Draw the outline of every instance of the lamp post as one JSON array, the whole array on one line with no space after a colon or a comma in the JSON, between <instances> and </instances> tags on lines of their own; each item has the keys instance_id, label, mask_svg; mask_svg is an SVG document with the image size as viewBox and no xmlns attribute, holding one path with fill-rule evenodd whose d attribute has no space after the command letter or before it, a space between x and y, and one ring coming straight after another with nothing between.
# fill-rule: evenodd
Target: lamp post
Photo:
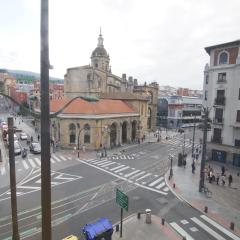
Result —
<instances>
[{"instance_id":1,"label":"lamp post","mask_svg":"<svg viewBox=\"0 0 240 240\"><path fill-rule=\"evenodd\" d=\"M86 130L87 129L83 128L79 130L78 135L78 148L77 146L78 154L78 159L80 156L80 135L82 131L82 130Z\"/></svg>"},{"instance_id":2,"label":"lamp post","mask_svg":"<svg viewBox=\"0 0 240 240\"><path fill-rule=\"evenodd\" d=\"M172 167L173 161L173 157L170 153L169 157L170 163L170 173L169 178L170 180L173 176L173 171Z\"/></svg>"},{"instance_id":3,"label":"lamp post","mask_svg":"<svg viewBox=\"0 0 240 240\"><path fill-rule=\"evenodd\" d=\"M196 116L195 114L194 121L193 133L192 142L192 159L194 155L194 149L195 139L195 135L196 121Z\"/></svg>"}]
</instances>

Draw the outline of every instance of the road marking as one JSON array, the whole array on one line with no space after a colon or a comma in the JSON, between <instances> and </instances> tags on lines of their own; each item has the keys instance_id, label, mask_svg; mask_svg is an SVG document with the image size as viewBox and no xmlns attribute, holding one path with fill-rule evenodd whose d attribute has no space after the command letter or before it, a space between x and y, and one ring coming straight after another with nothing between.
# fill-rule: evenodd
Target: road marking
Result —
<instances>
[{"instance_id":1,"label":"road marking","mask_svg":"<svg viewBox=\"0 0 240 240\"><path fill-rule=\"evenodd\" d=\"M55 159L54 160L58 161L56 162L61 162L61 158L60 160L56 155L51 156Z\"/></svg>"},{"instance_id":2,"label":"road marking","mask_svg":"<svg viewBox=\"0 0 240 240\"><path fill-rule=\"evenodd\" d=\"M115 164L115 162L112 162L105 164L100 167L103 167L109 166Z\"/></svg>"},{"instance_id":3,"label":"road marking","mask_svg":"<svg viewBox=\"0 0 240 240\"><path fill-rule=\"evenodd\" d=\"M165 182L163 182L157 186L156 185L156 189L160 189L161 188L165 185Z\"/></svg>"},{"instance_id":4,"label":"road marking","mask_svg":"<svg viewBox=\"0 0 240 240\"><path fill-rule=\"evenodd\" d=\"M1 175L4 175L6 173L6 169L4 165L2 168L1 166Z\"/></svg>"},{"instance_id":5,"label":"road marking","mask_svg":"<svg viewBox=\"0 0 240 240\"><path fill-rule=\"evenodd\" d=\"M152 187L163 180L163 177L160 177L160 178L156 180L147 186Z\"/></svg>"},{"instance_id":6,"label":"road marking","mask_svg":"<svg viewBox=\"0 0 240 240\"><path fill-rule=\"evenodd\" d=\"M147 177L151 175L151 173L148 173L143 176L135 180L138 181Z\"/></svg>"},{"instance_id":7,"label":"road marking","mask_svg":"<svg viewBox=\"0 0 240 240\"><path fill-rule=\"evenodd\" d=\"M112 168L112 169L109 170L112 171L116 170L125 166L126 165L120 165L120 166Z\"/></svg>"},{"instance_id":8,"label":"road marking","mask_svg":"<svg viewBox=\"0 0 240 240\"><path fill-rule=\"evenodd\" d=\"M193 238L182 228L181 228L177 223L173 222L169 224L181 235L186 237L186 240L194 240L194 238Z\"/></svg>"},{"instance_id":9,"label":"road marking","mask_svg":"<svg viewBox=\"0 0 240 240\"><path fill-rule=\"evenodd\" d=\"M211 219L204 215L201 215L200 217L212 225L216 228L221 231L225 234L230 237L234 240L240 240L240 237L237 236L223 227L222 226Z\"/></svg>"},{"instance_id":10,"label":"road marking","mask_svg":"<svg viewBox=\"0 0 240 240\"><path fill-rule=\"evenodd\" d=\"M135 175L129 178L132 179L133 179L139 176L144 174L145 172L146 171L141 171L143 172L138 173Z\"/></svg>"},{"instance_id":11,"label":"road marking","mask_svg":"<svg viewBox=\"0 0 240 240\"><path fill-rule=\"evenodd\" d=\"M38 165L41 166L41 162L40 159L36 158L34 158Z\"/></svg>"},{"instance_id":12,"label":"road marking","mask_svg":"<svg viewBox=\"0 0 240 240\"><path fill-rule=\"evenodd\" d=\"M98 163L99 162L100 164L101 160L97 159L95 159L88 162L93 163Z\"/></svg>"},{"instance_id":13,"label":"road marking","mask_svg":"<svg viewBox=\"0 0 240 240\"><path fill-rule=\"evenodd\" d=\"M112 161L104 160L102 161L101 162L96 164L96 165L100 166L106 164L106 163L110 163Z\"/></svg>"},{"instance_id":14,"label":"road marking","mask_svg":"<svg viewBox=\"0 0 240 240\"><path fill-rule=\"evenodd\" d=\"M135 171L125 175L125 177L128 177L134 175L136 173L140 172L140 170L137 170Z\"/></svg>"},{"instance_id":15,"label":"road marking","mask_svg":"<svg viewBox=\"0 0 240 240\"><path fill-rule=\"evenodd\" d=\"M51 157L50 159L51 163L55 163L55 162Z\"/></svg>"},{"instance_id":16,"label":"road marking","mask_svg":"<svg viewBox=\"0 0 240 240\"><path fill-rule=\"evenodd\" d=\"M37 167L33 160L29 158L28 160L30 164L33 168L36 168Z\"/></svg>"},{"instance_id":17,"label":"road marking","mask_svg":"<svg viewBox=\"0 0 240 240\"><path fill-rule=\"evenodd\" d=\"M67 161L67 159L63 156L60 156L58 157L64 161Z\"/></svg>"},{"instance_id":18,"label":"road marking","mask_svg":"<svg viewBox=\"0 0 240 240\"><path fill-rule=\"evenodd\" d=\"M168 189L170 188L166 187L162 190L166 192L170 190Z\"/></svg>"},{"instance_id":19,"label":"road marking","mask_svg":"<svg viewBox=\"0 0 240 240\"><path fill-rule=\"evenodd\" d=\"M191 220L203 229L209 234L211 235L218 240L227 240L224 238L219 234L210 228L205 224L199 220L195 217L194 217L192 218L191 219Z\"/></svg>"},{"instance_id":20,"label":"road marking","mask_svg":"<svg viewBox=\"0 0 240 240\"><path fill-rule=\"evenodd\" d=\"M130 168L131 167L128 166L124 167L116 171L113 172L117 173L123 171Z\"/></svg>"},{"instance_id":21,"label":"road marking","mask_svg":"<svg viewBox=\"0 0 240 240\"><path fill-rule=\"evenodd\" d=\"M29 167L25 160L22 160L23 165L26 170L30 168Z\"/></svg>"}]
</instances>

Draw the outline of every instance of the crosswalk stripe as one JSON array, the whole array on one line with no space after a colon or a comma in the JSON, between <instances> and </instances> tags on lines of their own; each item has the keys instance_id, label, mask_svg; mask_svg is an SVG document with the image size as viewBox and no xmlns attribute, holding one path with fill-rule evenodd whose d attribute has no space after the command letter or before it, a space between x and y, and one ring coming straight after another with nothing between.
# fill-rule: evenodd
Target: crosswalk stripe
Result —
<instances>
[{"instance_id":1,"label":"crosswalk stripe","mask_svg":"<svg viewBox=\"0 0 240 240\"><path fill-rule=\"evenodd\" d=\"M2 168L1 166L1 175L4 175L6 173L6 169L4 165Z\"/></svg>"},{"instance_id":2,"label":"crosswalk stripe","mask_svg":"<svg viewBox=\"0 0 240 240\"><path fill-rule=\"evenodd\" d=\"M117 163L115 163L115 162L112 162L105 164L100 167L103 167L109 166Z\"/></svg>"},{"instance_id":3,"label":"crosswalk stripe","mask_svg":"<svg viewBox=\"0 0 240 240\"><path fill-rule=\"evenodd\" d=\"M204 215L201 215L201 219L202 218L209 223L222 232L233 239L234 240L240 240L240 237L237 236L220 225L211 219Z\"/></svg>"},{"instance_id":4,"label":"crosswalk stripe","mask_svg":"<svg viewBox=\"0 0 240 240\"><path fill-rule=\"evenodd\" d=\"M29 167L25 160L22 160L23 165L26 170L30 168Z\"/></svg>"},{"instance_id":5,"label":"crosswalk stripe","mask_svg":"<svg viewBox=\"0 0 240 240\"><path fill-rule=\"evenodd\" d=\"M156 189L159 189L163 187L164 185L165 187L165 182L160 183L157 187L156 185Z\"/></svg>"},{"instance_id":6,"label":"crosswalk stripe","mask_svg":"<svg viewBox=\"0 0 240 240\"><path fill-rule=\"evenodd\" d=\"M192 218L191 219L191 220L203 229L209 234L211 235L218 240L226 240L226 239L210 228L205 224L199 220L195 217L194 217Z\"/></svg>"},{"instance_id":7,"label":"crosswalk stripe","mask_svg":"<svg viewBox=\"0 0 240 240\"><path fill-rule=\"evenodd\" d=\"M67 159L63 156L57 156L64 161L67 161Z\"/></svg>"},{"instance_id":8,"label":"crosswalk stripe","mask_svg":"<svg viewBox=\"0 0 240 240\"><path fill-rule=\"evenodd\" d=\"M150 187L152 187L163 180L163 177L160 177L160 178L156 180L148 185Z\"/></svg>"},{"instance_id":9,"label":"crosswalk stripe","mask_svg":"<svg viewBox=\"0 0 240 240\"><path fill-rule=\"evenodd\" d=\"M127 166L125 167L124 167L118 170L114 171L116 173L123 171L131 167Z\"/></svg>"},{"instance_id":10,"label":"crosswalk stripe","mask_svg":"<svg viewBox=\"0 0 240 240\"><path fill-rule=\"evenodd\" d=\"M58 161L56 162L61 162L61 158L60 160L56 155L51 156L55 159L54 160Z\"/></svg>"},{"instance_id":11,"label":"crosswalk stripe","mask_svg":"<svg viewBox=\"0 0 240 240\"><path fill-rule=\"evenodd\" d=\"M34 158L38 165L41 166L41 162L40 159L36 158Z\"/></svg>"},{"instance_id":12,"label":"crosswalk stripe","mask_svg":"<svg viewBox=\"0 0 240 240\"><path fill-rule=\"evenodd\" d=\"M29 158L28 160L30 164L33 168L36 168L36 166L35 162L31 159Z\"/></svg>"},{"instance_id":13,"label":"crosswalk stripe","mask_svg":"<svg viewBox=\"0 0 240 240\"><path fill-rule=\"evenodd\" d=\"M136 173L140 172L142 170L137 170L135 171L125 175L124 177L126 177L126 178L135 174Z\"/></svg>"},{"instance_id":14,"label":"crosswalk stripe","mask_svg":"<svg viewBox=\"0 0 240 240\"><path fill-rule=\"evenodd\" d=\"M101 160L97 159L95 159L88 162L93 163L101 162Z\"/></svg>"},{"instance_id":15,"label":"crosswalk stripe","mask_svg":"<svg viewBox=\"0 0 240 240\"><path fill-rule=\"evenodd\" d=\"M55 163L55 162L51 157L50 159L51 163Z\"/></svg>"},{"instance_id":16,"label":"crosswalk stripe","mask_svg":"<svg viewBox=\"0 0 240 240\"><path fill-rule=\"evenodd\" d=\"M102 161L101 162L96 164L96 165L100 166L110 162L112 161L104 160Z\"/></svg>"},{"instance_id":17,"label":"crosswalk stripe","mask_svg":"<svg viewBox=\"0 0 240 240\"><path fill-rule=\"evenodd\" d=\"M135 175L131 177L129 178L132 179L133 179L145 173L145 171L141 171L143 172L138 173Z\"/></svg>"},{"instance_id":18,"label":"crosswalk stripe","mask_svg":"<svg viewBox=\"0 0 240 240\"><path fill-rule=\"evenodd\" d=\"M151 173L148 173L143 176L135 180L138 181L147 177L151 175Z\"/></svg>"},{"instance_id":19,"label":"crosswalk stripe","mask_svg":"<svg viewBox=\"0 0 240 240\"><path fill-rule=\"evenodd\" d=\"M177 224L177 223L173 222L169 224L180 234L180 235L185 236L187 240L193 240L195 239L191 237L193 236L191 236L182 228Z\"/></svg>"},{"instance_id":20,"label":"crosswalk stripe","mask_svg":"<svg viewBox=\"0 0 240 240\"><path fill-rule=\"evenodd\" d=\"M116 170L125 166L126 165L122 165L115 167L109 170L113 171Z\"/></svg>"}]
</instances>

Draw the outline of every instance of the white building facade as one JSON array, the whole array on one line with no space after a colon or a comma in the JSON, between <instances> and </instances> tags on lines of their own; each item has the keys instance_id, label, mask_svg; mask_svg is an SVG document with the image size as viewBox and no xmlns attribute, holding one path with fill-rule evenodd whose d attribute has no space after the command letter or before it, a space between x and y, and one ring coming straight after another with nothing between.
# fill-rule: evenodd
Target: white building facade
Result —
<instances>
[{"instance_id":1,"label":"white building facade","mask_svg":"<svg viewBox=\"0 0 240 240\"><path fill-rule=\"evenodd\" d=\"M204 48L210 57L210 62L205 67L204 73L203 96L203 106L208 107L210 111L209 116L212 121L212 125L211 130L208 134L208 138L207 153L210 160L231 164L240 167L240 40L230 42Z\"/></svg>"}]
</instances>

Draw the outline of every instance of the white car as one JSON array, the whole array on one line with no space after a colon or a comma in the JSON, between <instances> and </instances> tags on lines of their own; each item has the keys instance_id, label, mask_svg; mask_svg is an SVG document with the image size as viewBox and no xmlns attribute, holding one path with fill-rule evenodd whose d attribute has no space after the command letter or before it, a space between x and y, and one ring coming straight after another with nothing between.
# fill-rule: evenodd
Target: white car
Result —
<instances>
[{"instance_id":1,"label":"white car","mask_svg":"<svg viewBox=\"0 0 240 240\"><path fill-rule=\"evenodd\" d=\"M14 151L15 155L20 155L22 152L22 148L19 142L18 141L14 141Z\"/></svg>"},{"instance_id":2,"label":"white car","mask_svg":"<svg viewBox=\"0 0 240 240\"><path fill-rule=\"evenodd\" d=\"M20 134L20 139L23 140L27 140L28 138L27 134L23 132L21 133Z\"/></svg>"}]
</instances>

